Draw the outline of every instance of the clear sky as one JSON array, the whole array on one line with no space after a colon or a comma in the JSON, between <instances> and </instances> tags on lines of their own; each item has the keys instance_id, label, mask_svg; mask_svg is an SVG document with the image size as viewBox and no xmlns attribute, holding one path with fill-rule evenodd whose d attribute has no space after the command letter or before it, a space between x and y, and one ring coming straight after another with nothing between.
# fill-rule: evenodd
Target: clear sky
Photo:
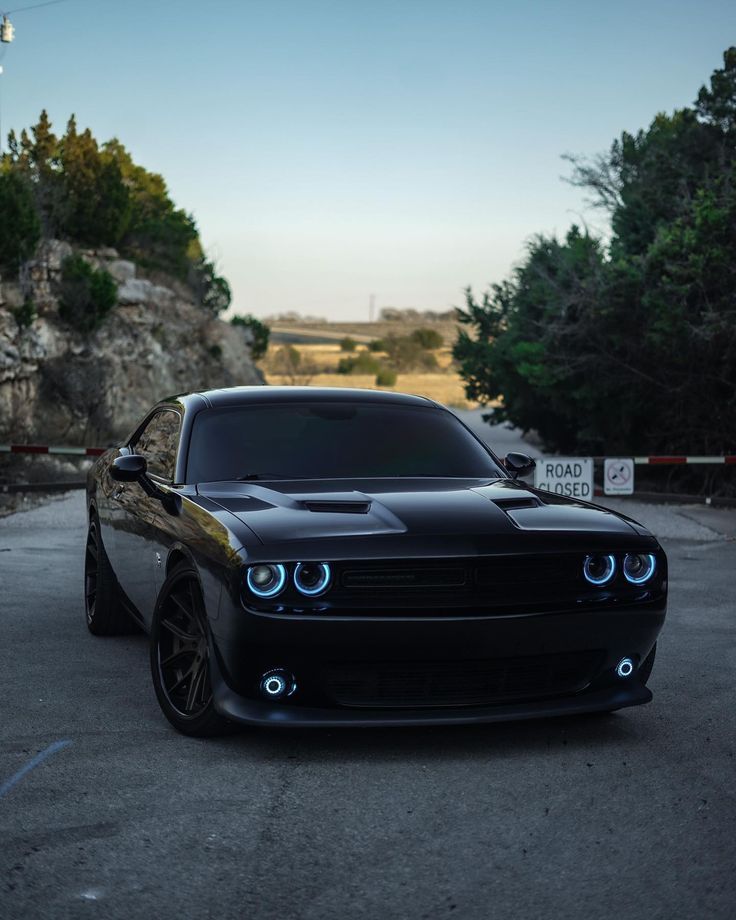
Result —
<instances>
[{"instance_id":1,"label":"clear sky","mask_svg":"<svg viewBox=\"0 0 736 920\"><path fill-rule=\"evenodd\" d=\"M580 192L562 182L564 152L591 154L605 149L621 130L646 126L656 112L689 104L736 37L736 4L731 0L619 0L615 3L472 0L199 0L71 0L12 15L17 40L6 48L0 85L3 130L31 125L45 106L60 131L71 112L102 141L117 135L142 165L165 175L177 204L194 213L206 247L233 286L235 310L265 315L292 309L339 319L366 319L370 293L380 306L444 309L462 302L462 288L501 280L523 253L524 241L537 231L563 234L570 223L583 217L595 226L601 216L585 211ZM36 0L0 0L0 9L23 7Z\"/></svg>"}]
</instances>

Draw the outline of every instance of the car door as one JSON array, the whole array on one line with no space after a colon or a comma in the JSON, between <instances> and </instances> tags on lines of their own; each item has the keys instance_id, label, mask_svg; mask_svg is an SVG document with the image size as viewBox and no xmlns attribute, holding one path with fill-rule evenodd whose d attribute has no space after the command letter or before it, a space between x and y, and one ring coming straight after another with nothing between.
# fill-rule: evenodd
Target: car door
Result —
<instances>
[{"instance_id":1,"label":"car door","mask_svg":"<svg viewBox=\"0 0 736 920\"><path fill-rule=\"evenodd\" d=\"M114 567L123 591L145 620L149 622L156 595L156 571L159 561L154 533L154 520L160 509L160 500L148 495L138 482L119 484L118 498L118 517L114 541ZM180 412L164 407L154 412L130 442L129 447L132 453L141 455L146 459L149 478L157 485L166 485L173 481L181 424Z\"/></svg>"}]
</instances>

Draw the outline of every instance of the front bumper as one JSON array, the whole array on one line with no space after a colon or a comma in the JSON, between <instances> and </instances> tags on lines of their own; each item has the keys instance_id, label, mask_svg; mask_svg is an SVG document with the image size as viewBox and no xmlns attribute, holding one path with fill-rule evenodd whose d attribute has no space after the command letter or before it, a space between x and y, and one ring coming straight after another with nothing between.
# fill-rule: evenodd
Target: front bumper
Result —
<instances>
[{"instance_id":1,"label":"front bumper","mask_svg":"<svg viewBox=\"0 0 736 920\"><path fill-rule=\"evenodd\" d=\"M448 725L469 725L610 711L651 702L652 692L636 681L596 691L584 692L565 698L476 707L406 710L379 709L375 710L302 707L276 704L246 698L235 693L225 682L216 662L212 668L215 711L232 721L260 727L305 728L334 727L354 728L367 727Z\"/></svg>"},{"instance_id":2,"label":"front bumper","mask_svg":"<svg viewBox=\"0 0 736 920\"><path fill-rule=\"evenodd\" d=\"M597 610L569 610L546 613L444 618L398 618L263 615L251 613L236 605L221 611L212 628L211 666L215 710L232 721L254 725L290 727L474 724L615 710L649 702L653 696L635 674L626 680L616 677L615 666L626 655L641 664L654 646L665 619L666 599L644 605L615 606ZM597 654L595 669L585 684L565 693L526 695L524 699L500 699L480 704L401 706L346 705L329 698L319 680L323 670L336 662L416 667L428 662L502 661L547 656L593 653ZM263 700L258 693L259 675L277 666L295 674L299 688L292 698L280 703Z\"/></svg>"}]
</instances>

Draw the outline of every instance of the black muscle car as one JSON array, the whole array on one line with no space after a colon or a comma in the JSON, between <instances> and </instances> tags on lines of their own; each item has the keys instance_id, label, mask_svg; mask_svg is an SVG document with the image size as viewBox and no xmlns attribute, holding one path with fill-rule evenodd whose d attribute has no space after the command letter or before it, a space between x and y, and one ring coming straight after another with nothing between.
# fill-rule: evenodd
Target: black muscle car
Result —
<instances>
[{"instance_id":1,"label":"black muscle car","mask_svg":"<svg viewBox=\"0 0 736 920\"><path fill-rule=\"evenodd\" d=\"M252 387L186 394L158 403L120 448L108 450L90 470L87 492L89 527L84 566L87 626L96 635L120 634L137 624L150 634L151 671L156 695L166 717L180 732L209 735L241 723L278 726L471 723L610 710L648 702L653 694L646 688L666 610L667 564L663 550L649 531L623 515L527 486L518 480L535 465L525 454L509 454L502 462L448 410L424 398L385 392L339 389Z\"/></svg>"}]
</instances>

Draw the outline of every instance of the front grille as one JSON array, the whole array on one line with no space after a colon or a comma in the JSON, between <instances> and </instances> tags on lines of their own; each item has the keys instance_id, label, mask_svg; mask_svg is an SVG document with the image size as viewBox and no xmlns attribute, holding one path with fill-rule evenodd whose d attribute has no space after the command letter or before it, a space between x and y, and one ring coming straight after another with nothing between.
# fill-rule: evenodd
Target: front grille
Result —
<instances>
[{"instance_id":1,"label":"front grille","mask_svg":"<svg viewBox=\"0 0 736 920\"><path fill-rule=\"evenodd\" d=\"M602 659L602 653L597 651L485 660L369 663L361 662L333 664L327 667L323 675L325 691L337 705L361 708L409 708L475 706L569 694L581 690L591 682Z\"/></svg>"},{"instance_id":2,"label":"front grille","mask_svg":"<svg viewBox=\"0 0 736 920\"><path fill-rule=\"evenodd\" d=\"M355 613L392 616L401 614L447 616L461 608L469 615L491 615L495 612L535 607L552 610L575 605L586 587L582 579L581 554L556 553L544 554L481 556L474 558L350 562L338 563L334 566L335 585L328 598L334 610L344 614Z\"/></svg>"},{"instance_id":3,"label":"front grille","mask_svg":"<svg viewBox=\"0 0 736 920\"><path fill-rule=\"evenodd\" d=\"M477 569L477 584L482 587L501 587L521 585L544 585L575 584L580 582L582 567L581 556L561 554L544 557L535 556L523 557L510 557L486 558L479 562Z\"/></svg>"},{"instance_id":4,"label":"front grille","mask_svg":"<svg viewBox=\"0 0 736 920\"><path fill-rule=\"evenodd\" d=\"M466 570L462 568L416 568L406 567L362 571L358 570L348 570L343 573L342 583L345 588L416 588L439 587L457 587L465 584L467 576Z\"/></svg>"}]
</instances>

